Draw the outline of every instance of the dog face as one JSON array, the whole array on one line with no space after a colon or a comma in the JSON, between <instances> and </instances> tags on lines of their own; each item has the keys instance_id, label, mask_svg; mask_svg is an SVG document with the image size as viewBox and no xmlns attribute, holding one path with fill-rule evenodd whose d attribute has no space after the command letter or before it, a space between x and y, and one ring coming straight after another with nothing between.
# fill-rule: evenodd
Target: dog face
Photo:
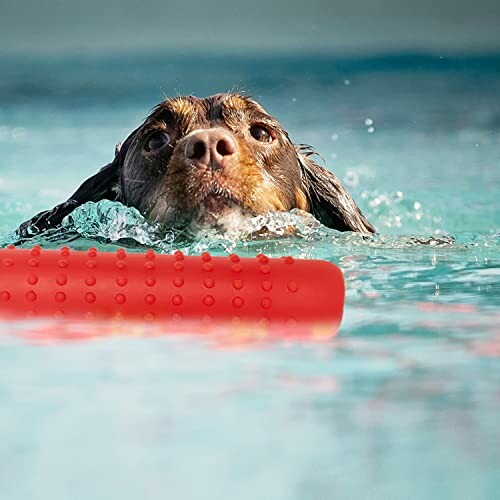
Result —
<instances>
[{"instance_id":1,"label":"dog face","mask_svg":"<svg viewBox=\"0 0 500 500\"><path fill-rule=\"evenodd\" d=\"M225 227L245 216L265 213L271 211L286 211L296 208L307 210L308 206L301 178L301 172L296 150L282 126L255 101L238 95L222 94L203 99L192 97L180 97L167 100L158 106L138 131L124 158L120 182L121 197L125 204L136 207L151 220L172 227L183 227L187 225Z\"/></svg>"},{"instance_id":2,"label":"dog face","mask_svg":"<svg viewBox=\"0 0 500 500\"><path fill-rule=\"evenodd\" d=\"M116 152L114 160L84 182L70 198L53 209L42 212L20 226L18 232L21 237L29 237L57 225L76 207L88 201L115 200L136 208L148 219L168 227L211 227L227 229L238 225L242 218L271 211L286 211L297 208L311 213L325 225L338 230L370 233L375 231L335 175L312 160L310 148L304 149L293 144L284 128L254 100L237 94L219 94L203 99L191 96L168 99L156 106L148 118L130 135Z\"/></svg>"}]
</instances>

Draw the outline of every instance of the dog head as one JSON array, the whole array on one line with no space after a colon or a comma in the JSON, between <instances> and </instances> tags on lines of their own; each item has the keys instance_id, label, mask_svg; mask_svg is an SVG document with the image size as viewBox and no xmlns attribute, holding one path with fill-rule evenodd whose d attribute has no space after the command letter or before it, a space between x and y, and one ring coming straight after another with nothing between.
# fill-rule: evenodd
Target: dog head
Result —
<instances>
[{"instance_id":1,"label":"dog head","mask_svg":"<svg viewBox=\"0 0 500 500\"><path fill-rule=\"evenodd\" d=\"M115 159L81 185L69 200L51 211L40 214L25 224L33 223L39 231L47 222L53 226L76 206L88 201L96 201L104 198L117 200L136 208L148 219L168 227L207 226L226 228L238 223L241 218L273 211L288 211L295 208L311 213L327 226L344 231L374 232L373 228L334 174L313 162L310 153L293 144L286 131L276 119L254 100L237 94L219 94L207 98L179 97L168 99L157 105L141 126L133 131L116 153Z\"/></svg>"}]
</instances>

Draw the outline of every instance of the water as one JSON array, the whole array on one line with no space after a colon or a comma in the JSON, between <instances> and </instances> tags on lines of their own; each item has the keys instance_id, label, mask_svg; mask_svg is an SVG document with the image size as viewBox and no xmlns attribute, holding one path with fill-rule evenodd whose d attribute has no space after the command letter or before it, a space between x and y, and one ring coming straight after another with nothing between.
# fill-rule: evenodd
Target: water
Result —
<instances>
[{"instance_id":1,"label":"water","mask_svg":"<svg viewBox=\"0 0 500 500\"><path fill-rule=\"evenodd\" d=\"M134 326L122 334L72 342L42 342L33 335L33 324L2 324L0 342L0 497L11 499L185 498L341 499L360 498L496 499L500 482L500 366L500 106L500 56L452 58L411 55L353 59L301 58L209 57L136 54L129 57L79 57L63 59L0 60L0 244L9 244L16 224L65 198L78 183L112 158L114 145L131 131L164 95L194 93L201 96L230 89L250 93L282 121L294 141L312 144L345 183L379 234L369 239L331 231L313 222L300 224L295 236L280 236L280 230L297 216L277 213L252 221L252 227L270 226L275 235L263 240L208 233L193 243L176 234L161 235L135 212L109 202L81 207L60 231L36 241L52 248L64 242L73 248L126 246L138 252L149 245L167 253L178 247L191 254L200 252L283 255L328 259L342 266L347 284L345 316L338 338L328 343L290 342L222 345L211 336L169 334L152 338ZM437 244L420 244L433 236Z\"/></svg>"}]
</instances>

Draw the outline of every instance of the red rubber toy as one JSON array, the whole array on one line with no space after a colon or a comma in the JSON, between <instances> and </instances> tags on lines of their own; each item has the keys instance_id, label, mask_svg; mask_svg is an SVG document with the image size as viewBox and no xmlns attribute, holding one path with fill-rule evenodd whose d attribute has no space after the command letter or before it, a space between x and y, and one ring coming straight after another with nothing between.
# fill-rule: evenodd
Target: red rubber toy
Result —
<instances>
[{"instance_id":1,"label":"red rubber toy","mask_svg":"<svg viewBox=\"0 0 500 500\"><path fill-rule=\"evenodd\" d=\"M128 253L122 248L115 253L99 252L93 248L85 252L63 248L59 250L17 249L12 247L0 250L0 318L57 317L100 319L122 318L139 320L201 319L205 318L255 320L311 322L326 323L336 330L340 324L343 311L345 288L342 273L338 267L326 261L314 260L296 260L291 257L270 258L260 254L255 258L241 258L234 254L227 257L213 257L207 253L197 256L186 256L180 252L170 255L155 254L152 250L142 253Z\"/></svg>"}]
</instances>

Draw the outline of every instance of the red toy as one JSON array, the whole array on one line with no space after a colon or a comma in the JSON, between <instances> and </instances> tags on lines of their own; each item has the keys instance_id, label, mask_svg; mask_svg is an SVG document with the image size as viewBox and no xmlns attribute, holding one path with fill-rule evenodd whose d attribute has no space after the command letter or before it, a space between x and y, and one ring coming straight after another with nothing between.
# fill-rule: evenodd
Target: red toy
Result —
<instances>
[{"instance_id":1,"label":"red toy","mask_svg":"<svg viewBox=\"0 0 500 500\"><path fill-rule=\"evenodd\" d=\"M296 260L292 257L274 258L259 255L255 258L241 258L234 254L227 257L213 257L207 253L197 256L186 256L180 252L170 255L155 254L152 250L142 253L128 253L122 248L115 253L99 252L93 248L85 252L63 248L59 250L43 250L38 246L30 250L12 248L0 249L0 318L42 317L59 317L101 319L169 320L178 318L190 320L207 319L228 319L309 322L328 324L335 332L341 322L345 292L344 280L340 269L327 261L313 260Z\"/></svg>"}]
</instances>

